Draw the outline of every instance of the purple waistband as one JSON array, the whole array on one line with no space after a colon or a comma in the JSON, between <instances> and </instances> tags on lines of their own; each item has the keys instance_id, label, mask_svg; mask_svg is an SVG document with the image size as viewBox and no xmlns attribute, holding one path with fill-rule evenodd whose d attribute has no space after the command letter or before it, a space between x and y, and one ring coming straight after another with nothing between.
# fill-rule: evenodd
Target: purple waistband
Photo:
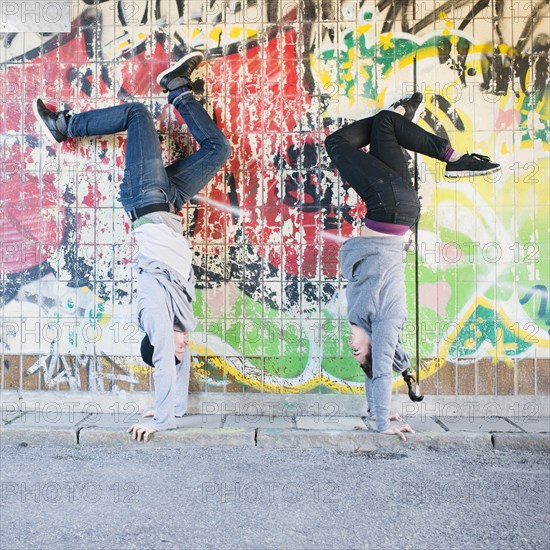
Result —
<instances>
[{"instance_id":1,"label":"purple waistband","mask_svg":"<svg viewBox=\"0 0 550 550\"><path fill-rule=\"evenodd\" d=\"M391 235L401 236L405 234L410 228L409 226L405 225L396 224L372 220L367 218L366 221L366 227L375 231L386 234Z\"/></svg>"}]
</instances>

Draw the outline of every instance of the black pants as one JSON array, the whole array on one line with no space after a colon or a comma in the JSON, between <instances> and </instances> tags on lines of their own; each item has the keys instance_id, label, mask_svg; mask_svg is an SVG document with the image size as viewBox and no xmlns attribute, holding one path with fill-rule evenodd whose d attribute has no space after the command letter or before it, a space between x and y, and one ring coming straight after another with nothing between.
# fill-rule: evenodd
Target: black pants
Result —
<instances>
[{"instance_id":1,"label":"black pants","mask_svg":"<svg viewBox=\"0 0 550 550\"><path fill-rule=\"evenodd\" d=\"M348 125L328 136L325 141L327 152L341 175L364 201L367 207L367 218L377 221L412 226L417 222L420 214L420 202L410 179L407 163L401 148L420 153L443 161L448 141L423 130L400 114L385 110L373 116ZM370 152L366 153L362 148L370 144Z\"/></svg>"}]
</instances>

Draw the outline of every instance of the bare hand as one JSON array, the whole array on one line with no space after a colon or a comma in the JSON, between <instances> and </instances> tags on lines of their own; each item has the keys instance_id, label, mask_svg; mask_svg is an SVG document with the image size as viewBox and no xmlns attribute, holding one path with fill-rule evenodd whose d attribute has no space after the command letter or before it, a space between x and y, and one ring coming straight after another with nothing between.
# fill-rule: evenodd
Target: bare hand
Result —
<instances>
[{"instance_id":1,"label":"bare hand","mask_svg":"<svg viewBox=\"0 0 550 550\"><path fill-rule=\"evenodd\" d=\"M403 432L414 433L416 432L407 424L403 424L401 425L394 425L389 428L385 431L380 433L387 435L392 435L397 434L403 441L407 441Z\"/></svg>"},{"instance_id":2,"label":"bare hand","mask_svg":"<svg viewBox=\"0 0 550 550\"><path fill-rule=\"evenodd\" d=\"M149 424L143 423L145 424L135 424L130 427L127 432L132 434L132 439L134 440L148 442L150 435L157 431Z\"/></svg>"}]
</instances>

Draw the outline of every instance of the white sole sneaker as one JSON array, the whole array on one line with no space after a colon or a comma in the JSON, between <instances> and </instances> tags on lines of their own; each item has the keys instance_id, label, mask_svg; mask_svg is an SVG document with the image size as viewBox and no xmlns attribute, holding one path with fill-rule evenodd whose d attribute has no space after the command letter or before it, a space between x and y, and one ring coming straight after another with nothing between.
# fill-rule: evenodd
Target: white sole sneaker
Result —
<instances>
[{"instance_id":1,"label":"white sole sneaker","mask_svg":"<svg viewBox=\"0 0 550 550\"><path fill-rule=\"evenodd\" d=\"M156 80L157 84L161 85L161 80L167 75L172 72L176 70L189 60L195 57L199 57L204 58L203 53L198 51L194 51L181 58L178 62L159 74Z\"/></svg>"},{"instance_id":2,"label":"white sole sneaker","mask_svg":"<svg viewBox=\"0 0 550 550\"><path fill-rule=\"evenodd\" d=\"M412 121L413 123L417 123L423 113L425 109L426 101L424 97L422 101L419 105L413 116Z\"/></svg>"},{"instance_id":3,"label":"white sole sneaker","mask_svg":"<svg viewBox=\"0 0 550 550\"><path fill-rule=\"evenodd\" d=\"M445 177L452 178L457 178L472 177L486 175L494 173L499 171L502 167L497 167L495 168L489 169L481 171L477 170L478 171L446 171L444 174Z\"/></svg>"}]
</instances>

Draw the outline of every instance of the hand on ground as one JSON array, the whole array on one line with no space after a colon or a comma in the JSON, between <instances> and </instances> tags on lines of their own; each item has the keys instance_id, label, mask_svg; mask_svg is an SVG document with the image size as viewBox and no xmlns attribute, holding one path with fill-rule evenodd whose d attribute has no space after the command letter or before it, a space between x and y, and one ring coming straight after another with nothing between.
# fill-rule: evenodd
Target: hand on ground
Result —
<instances>
[{"instance_id":1,"label":"hand on ground","mask_svg":"<svg viewBox=\"0 0 550 550\"><path fill-rule=\"evenodd\" d=\"M149 424L144 423L142 424L135 424L130 427L127 432L132 434L132 439L139 441L148 442L150 435L157 431Z\"/></svg>"},{"instance_id":2,"label":"hand on ground","mask_svg":"<svg viewBox=\"0 0 550 550\"><path fill-rule=\"evenodd\" d=\"M387 435L392 435L397 434L403 441L407 441L403 432L414 433L416 432L406 423L401 425L395 425L391 426L385 431L380 433Z\"/></svg>"}]
</instances>

